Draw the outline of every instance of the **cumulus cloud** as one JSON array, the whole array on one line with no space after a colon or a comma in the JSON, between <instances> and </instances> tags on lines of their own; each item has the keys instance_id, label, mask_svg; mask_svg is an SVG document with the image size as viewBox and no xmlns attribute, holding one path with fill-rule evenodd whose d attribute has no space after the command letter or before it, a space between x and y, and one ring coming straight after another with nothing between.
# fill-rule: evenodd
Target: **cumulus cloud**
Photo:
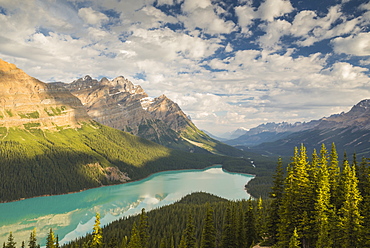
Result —
<instances>
[{"instance_id":1,"label":"cumulus cloud","mask_svg":"<svg viewBox=\"0 0 370 248\"><path fill-rule=\"evenodd\" d=\"M257 16L257 15L253 7L248 4L244 5L235 7L235 11L236 15L238 18L238 23L241 28L243 33L249 33L249 28L253 23L253 18L254 20Z\"/></svg>"},{"instance_id":2,"label":"cumulus cloud","mask_svg":"<svg viewBox=\"0 0 370 248\"><path fill-rule=\"evenodd\" d=\"M348 37L342 38L344 37L338 37L331 41L332 44L336 53L342 53L359 56L370 56L370 32L366 33L360 33L357 35L353 35Z\"/></svg>"},{"instance_id":3,"label":"cumulus cloud","mask_svg":"<svg viewBox=\"0 0 370 248\"><path fill-rule=\"evenodd\" d=\"M92 25L96 25L100 26L103 23L108 21L109 19L106 15L100 12L94 10L90 7L88 8L82 8L78 10L78 14L85 22L86 23Z\"/></svg>"},{"instance_id":4,"label":"cumulus cloud","mask_svg":"<svg viewBox=\"0 0 370 248\"><path fill-rule=\"evenodd\" d=\"M282 16L285 14L292 12L293 10L294 9L289 0L266 0L266 1L262 3L258 9L258 14L261 19L265 20L270 21L270 22L274 20L274 18Z\"/></svg>"}]
</instances>

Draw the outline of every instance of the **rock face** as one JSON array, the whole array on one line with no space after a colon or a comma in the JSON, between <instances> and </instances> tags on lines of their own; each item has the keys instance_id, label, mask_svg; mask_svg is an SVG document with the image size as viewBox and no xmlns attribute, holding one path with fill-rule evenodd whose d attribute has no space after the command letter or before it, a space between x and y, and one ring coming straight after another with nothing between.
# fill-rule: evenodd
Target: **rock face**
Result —
<instances>
[{"instance_id":1,"label":"rock face","mask_svg":"<svg viewBox=\"0 0 370 248\"><path fill-rule=\"evenodd\" d=\"M59 127L73 127L80 126L81 123L91 119L87 114L80 100L72 95L69 91L64 88L57 85L52 85L44 83L28 75L14 65L0 59L0 83L1 87L0 96L0 126L5 127L37 128L48 129L55 129Z\"/></svg>"},{"instance_id":2,"label":"rock face","mask_svg":"<svg viewBox=\"0 0 370 248\"><path fill-rule=\"evenodd\" d=\"M194 145L181 138L181 133L189 129L196 129L195 132L199 131L175 102L163 95L156 98L150 98L140 86L133 83L121 76L111 80L103 78L99 81L88 76L85 77L68 84L59 82L50 84L60 87L62 86L67 89L74 95L79 98L86 109L89 116L96 121L114 128L125 131L173 148L184 148L184 150L191 150Z\"/></svg>"}]
</instances>

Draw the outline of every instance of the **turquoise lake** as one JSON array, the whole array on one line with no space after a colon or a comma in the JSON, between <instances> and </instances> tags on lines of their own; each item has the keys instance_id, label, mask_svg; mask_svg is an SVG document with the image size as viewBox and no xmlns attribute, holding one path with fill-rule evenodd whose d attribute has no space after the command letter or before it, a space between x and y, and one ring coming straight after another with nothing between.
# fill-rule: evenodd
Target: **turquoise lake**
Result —
<instances>
[{"instance_id":1,"label":"turquoise lake","mask_svg":"<svg viewBox=\"0 0 370 248\"><path fill-rule=\"evenodd\" d=\"M45 244L46 236L50 228L59 236L60 243L67 242L92 231L96 212L100 213L102 226L122 217L139 213L143 207L148 211L161 206L167 205L179 200L184 196L192 192L208 192L230 200L246 199L250 198L244 189L245 184L254 177L250 175L226 172L219 166L215 166L202 170L192 170L170 171L156 173L145 179L139 181L118 185L102 187L71 194L33 198L20 201L0 204L0 243L6 242L11 230L19 247L22 241L27 243L32 229L36 227L38 241L41 245Z\"/></svg>"}]
</instances>

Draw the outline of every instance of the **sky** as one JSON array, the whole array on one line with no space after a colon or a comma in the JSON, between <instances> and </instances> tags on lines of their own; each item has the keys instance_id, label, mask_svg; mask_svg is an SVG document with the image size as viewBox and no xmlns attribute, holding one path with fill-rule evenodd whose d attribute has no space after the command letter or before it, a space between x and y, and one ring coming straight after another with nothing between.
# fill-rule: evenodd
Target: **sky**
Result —
<instances>
[{"instance_id":1,"label":"sky","mask_svg":"<svg viewBox=\"0 0 370 248\"><path fill-rule=\"evenodd\" d=\"M243 127L248 129L267 122L303 122L346 111L361 100L370 98L370 1L366 0L210 0L6 0L0 0L0 58L16 65L30 75L46 82L60 81L68 83L87 75L98 79L105 77L112 79L121 75L144 88L150 97L157 97L164 94L177 103L199 128L217 135Z\"/></svg>"}]
</instances>

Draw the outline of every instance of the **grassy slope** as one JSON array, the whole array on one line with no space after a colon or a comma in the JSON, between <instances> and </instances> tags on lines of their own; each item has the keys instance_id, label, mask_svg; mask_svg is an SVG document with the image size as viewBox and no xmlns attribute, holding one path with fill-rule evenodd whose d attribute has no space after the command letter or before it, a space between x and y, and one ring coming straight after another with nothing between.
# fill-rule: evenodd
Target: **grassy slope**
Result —
<instances>
[{"instance_id":1,"label":"grassy slope","mask_svg":"<svg viewBox=\"0 0 370 248\"><path fill-rule=\"evenodd\" d=\"M167 148L157 144L109 127L94 122L83 126L79 129L65 129L55 132L37 129L12 129L0 128L0 202L41 195L65 193L120 182L107 179L106 167L116 167L122 172L127 173L132 180L141 179L152 173L164 170L203 168L216 163L225 163L234 158L204 154L193 154ZM253 169L244 159L236 159L247 168Z\"/></svg>"}]
</instances>

